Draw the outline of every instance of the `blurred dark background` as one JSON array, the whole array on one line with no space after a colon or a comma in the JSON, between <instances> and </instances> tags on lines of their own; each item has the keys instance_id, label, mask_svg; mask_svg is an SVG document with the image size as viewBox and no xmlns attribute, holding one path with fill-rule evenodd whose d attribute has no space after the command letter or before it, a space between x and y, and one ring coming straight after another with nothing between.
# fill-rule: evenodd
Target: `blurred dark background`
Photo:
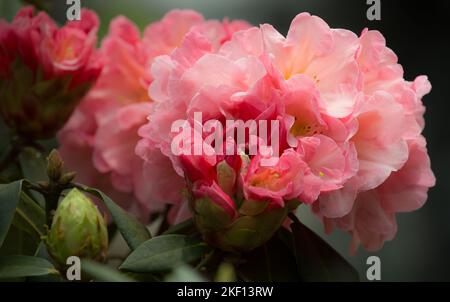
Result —
<instances>
[{"instance_id":1,"label":"blurred dark background","mask_svg":"<svg viewBox=\"0 0 450 302\"><path fill-rule=\"evenodd\" d=\"M300 12L306 11L321 17L332 27L349 29L359 34L366 27L380 30L386 38L389 47L395 51L405 70L406 80L412 80L418 75L427 74L433 86L432 93L423 99L427 108L425 136L426 136L433 169L437 179L437 184L429 193L429 199L423 208L415 212L398 215L399 232L393 241L387 243L379 253L368 253L361 250L356 256L348 256L349 237L345 234L336 231L330 236L323 237L345 256L360 270L362 280L366 280L366 260L369 255L378 255L381 259L381 276L383 281L450 281L450 189L450 113L448 104L450 87L450 27L448 23L450 19L450 1L419 1L381 0L381 21L367 21L366 12L369 7L364 0L175 0L81 0L82 6L92 8L99 14L102 23L100 35L105 35L109 21L115 16L121 14L131 19L142 28L150 22L158 19L169 10L175 8L190 8L199 11L207 18L242 18L256 25L263 23L272 23L282 34L286 32L293 17ZM0 0L0 17L10 20L17 11L21 3L17 0ZM66 1L50 0L52 17L63 23L65 19ZM323 236L321 224L306 211L302 211L301 215L306 224Z\"/></svg>"}]
</instances>

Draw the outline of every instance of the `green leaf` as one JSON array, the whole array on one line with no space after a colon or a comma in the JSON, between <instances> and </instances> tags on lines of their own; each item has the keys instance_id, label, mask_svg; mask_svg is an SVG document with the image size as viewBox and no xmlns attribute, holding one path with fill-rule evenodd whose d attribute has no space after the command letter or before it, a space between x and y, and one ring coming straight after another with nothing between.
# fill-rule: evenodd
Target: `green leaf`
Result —
<instances>
[{"instance_id":1,"label":"green leaf","mask_svg":"<svg viewBox=\"0 0 450 302\"><path fill-rule=\"evenodd\" d=\"M52 274L58 274L58 272L50 262L44 259L36 257L19 255L17 256L6 256L0 257L0 278L12 278L34 276L42 276Z\"/></svg>"},{"instance_id":2,"label":"green leaf","mask_svg":"<svg viewBox=\"0 0 450 302\"><path fill-rule=\"evenodd\" d=\"M37 257L45 259L49 261L51 261L51 259L48 253L45 242L43 241L41 241L37 248L35 253L34 256Z\"/></svg>"},{"instance_id":3,"label":"green leaf","mask_svg":"<svg viewBox=\"0 0 450 302\"><path fill-rule=\"evenodd\" d=\"M9 229L8 233L4 241L2 246L0 248L0 256L15 255L26 255L33 256L37 248L37 244L34 238L26 232L12 224Z\"/></svg>"},{"instance_id":4,"label":"green leaf","mask_svg":"<svg viewBox=\"0 0 450 302\"><path fill-rule=\"evenodd\" d=\"M51 275L37 276L31 276L27 277L26 281L29 282L60 282L63 280L59 274L49 274ZM46 245L45 245L44 241L41 241L36 250L34 254L34 256L48 261L51 262L51 259L47 251Z\"/></svg>"},{"instance_id":5,"label":"green leaf","mask_svg":"<svg viewBox=\"0 0 450 302\"><path fill-rule=\"evenodd\" d=\"M182 263L189 263L200 259L202 255L211 249L203 242L197 239L183 235L174 234L172 235L164 235L153 238L145 242L141 245L127 257L120 268L127 271L138 272L158 272L167 271L176 266Z\"/></svg>"},{"instance_id":6,"label":"green leaf","mask_svg":"<svg viewBox=\"0 0 450 302\"><path fill-rule=\"evenodd\" d=\"M45 156L40 152L33 148L29 147L26 148L20 153L19 158L20 168L22 172L23 177L28 180L35 183L41 181L48 181L47 170L47 165ZM40 193L33 191L29 192L36 201L43 207L45 203L44 197Z\"/></svg>"},{"instance_id":7,"label":"green leaf","mask_svg":"<svg viewBox=\"0 0 450 302\"><path fill-rule=\"evenodd\" d=\"M138 273L128 272L125 274L137 282L160 282L162 281L160 276L157 276L153 274L149 273Z\"/></svg>"},{"instance_id":8,"label":"green leaf","mask_svg":"<svg viewBox=\"0 0 450 302\"><path fill-rule=\"evenodd\" d=\"M90 277L91 277L93 281L104 282L132 282L136 281L125 275L120 272L100 263L87 259L83 259L81 263L81 267L84 272Z\"/></svg>"},{"instance_id":9,"label":"green leaf","mask_svg":"<svg viewBox=\"0 0 450 302\"><path fill-rule=\"evenodd\" d=\"M26 179L32 182L44 181L48 181L48 177L46 172L47 170L47 165L45 157L41 153L33 148L29 147L26 148L20 153L19 158L21 169L23 174Z\"/></svg>"},{"instance_id":10,"label":"green leaf","mask_svg":"<svg viewBox=\"0 0 450 302\"><path fill-rule=\"evenodd\" d=\"M279 282L300 281L300 277L296 269L296 261L293 253L280 237L278 232L266 244L242 255L243 262L236 267L237 276L244 281L255 282L273 282L271 281Z\"/></svg>"},{"instance_id":11,"label":"green leaf","mask_svg":"<svg viewBox=\"0 0 450 302\"><path fill-rule=\"evenodd\" d=\"M12 160L9 165L2 170L0 172L0 183L3 184L7 184L9 183L23 178L19 165L16 160ZM0 157L1 158L3 159L3 157Z\"/></svg>"},{"instance_id":12,"label":"green leaf","mask_svg":"<svg viewBox=\"0 0 450 302\"><path fill-rule=\"evenodd\" d=\"M16 213L14 217L13 224L20 229L26 232L33 237L36 242L40 242L42 236L46 234L45 223L45 213L43 209L29 196L24 192L22 190L20 199L18 205L16 209Z\"/></svg>"},{"instance_id":13,"label":"green leaf","mask_svg":"<svg viewBox=\"0 0 450 302\"><path fill-rule=\"evenodd\" d=\"M120 232L124 238L131 250L135 250L138 246L147 240L151 238L151 236L146 226L142 224L115 203L110 198L100 191L98 190L81 185L77 185L78 188L97 197L102 200L108 209Z\"/></svg>"},{"instance_id":14,"label":"green leaf","mask_svg":"<svg viewBox=\"0 0 450 302\"><path fill-rule=\"evenodd\" d=\"M190 234L196 231L197 230L195 226L192 218L182 222L171 227L163 233L163 235L176 234L183 234L185 235Z\"/></svg>"},{"instance_id":15,"label":"green leaf","mask_svg":"<svg viewBox=\"0 0 450 302\"><path fill-rule=\"evenodd\" d=\"M184 265L180 265L173 270L170 274L168 274L164 281L167 282L206 282L207 280L196 271L189 266L182 264Z\"/></svg>"},{"instance_id":16,"label":"green leaf","mask_svg":"<svg viewBox=\"0 0 450 302\"><path fill-rule=\"evenodd\" d=\"M18 203L20 198L20 194L22 187L22 181L17 181L7 184L0 184L0 247L1 247L11 225L16 209Z\"/></svg>"},{"instance_id":17,"label":"green leaf","mask_svg":"<svg viewBox=\"0 0 450 302\"><path fill-rule=\"evenodd\" d=\"M346 281L359 281L359 276L356 270L336 251L321 238L296 219L292 217L294 221L291 225L294 238L294 247L296 258L298 271L303 281L324 281L329 282Z\"/></svg>"}]
</instances>

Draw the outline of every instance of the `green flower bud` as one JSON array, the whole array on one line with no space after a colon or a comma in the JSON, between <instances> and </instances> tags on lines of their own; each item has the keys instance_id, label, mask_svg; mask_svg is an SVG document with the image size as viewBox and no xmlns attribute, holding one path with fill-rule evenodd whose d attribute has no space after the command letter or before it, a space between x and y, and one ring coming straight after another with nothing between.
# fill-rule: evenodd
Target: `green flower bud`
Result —
<instances>
[{"instance_id":1,"label":"green flower bud","mask_svg":"<svg viewBox=\"0 0 450 302\"><path fill-rule=\"evenodd\" d=\"M231 224L215 235L219 238L217 241L222 249L230 251L250 251L260 246L269 240L273 235L282 225L287 216L288 212L286 208L281 208L275 210L263 212L254 216L242 215L239 217Z\"/></svg>"},{"instance_id":2,"label":"green flower bud","mask_svg":"<svg viewBox=\"0 0 450 302\"><path fill-rule=\"evenodd\" d=\"M242 154L239 161L235 163L231 157L230 161L224 160L217 163L215 177L207 181L187 182L188 193L186 196L189 201L189 207L193 215L193 221L206 242L222 250L237 253L250 251L266 243L283 224L287 218L288 213L296 209L301 201L294 199L284 201L283 206L268 197L256 199L244 193L243 186L244 178L238 176L245 175L250 166L250 160L248 156ZM231 166L236 163L236 168Z\"/></svg>"},{"instance_id":3,"label":"green flower bud","mask_svg":"<svg viewBox=\"0 0 450 302\"><path fill-rule=\"evenodd\" d=\"M235 217L231 217L225 210L218 205L210 198L206 197L202 197L194 200L191 204L191 208L193 212L194 221L197 227L202 234L205 241L211 245L225 251L236 252L243 252L252 250L267 242L282 225L291 209L287 207L267 210L268 202L260 201L250 201L244 200L241 204Z\"/></svg>"},{"instance_id":4,"label":"green flower bud","mask_svg":"<svg viewBox=\"0 0 450 302\"><path fill-rule=\"evenodd\" d=\"M27 80L31 75L17 74L17 81L5 80L0 83L0 94L2 98L2 107L0 112L7 126L16 132L19 136L34 140L51 138L62 128L69 118L76 106L89 89L91 84L84 84L71 90L67 89L71 82L69 77L65 77L37 82ZM20 73L27 67L19 67L15 69L15 73Z\"/></svg>"},{"instance_id":5,"label":"green flower bud","mask_svg":"<svg viewBox=\"0 0 450 302\"><path fill-rule=\"evenodd\" d=\"M61 267L65 266L67 258L71 256L77 256L81 258L87 258L102 261L106 258L108 247L108 235L105 221L97 208L91 200L77 189L73 188L69 193L61 202L58 207L54 216L50 231L49 231L46 242L49 253L52 257Z\"/></svg>"},{"instance_id":6,"label":"green flower bud","mask_svg":"<svg viewBox=\"0 0 450 302\"><path fill-rule=\"evenodd\" d=\"M217 164L217 177L219 186L220 186L225 193L229 195L233 195L237 176L235 170L224 160Z\"/></svg>"}]
</instances>

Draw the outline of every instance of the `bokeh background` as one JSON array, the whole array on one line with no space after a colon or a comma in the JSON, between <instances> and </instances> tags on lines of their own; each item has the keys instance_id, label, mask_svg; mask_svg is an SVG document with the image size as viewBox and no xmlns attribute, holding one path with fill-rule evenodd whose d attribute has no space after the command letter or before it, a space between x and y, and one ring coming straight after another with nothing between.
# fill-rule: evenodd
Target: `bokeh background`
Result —
<instances>
[{"instance_id":1,"label":"bokeh background","mask_svg":"<svg viewBox=\"0 0 450 302\"><path fill-rule=\"evenodd\" d=\"M432 93L423 99L427 108L425 135L427 139L433 170L437 179L437 184L429 193L429 199L423 208L415 212L398 215L399 232L393 241L386 243L383 249L376 253L370 253L360 250L356 256L349 256L348 252L349 238L347 234L337 231L329 236L324 235L320 222L302 209L300 214L304 222L322 236L341 253L359 270L362 280L366 280L366 258L372 254L381 257L381 276L383 281L450 281L450 112L449 108L450 72L450 1L419 1L381 0L381 21L368 21L365 14L369 7L364 0L190 0L81 0L82 6L92 8L99 14L102 23L100 31L101 37L107 32L109 21L117 15L125 15L142 28L150 22L158 19L171 9L178 8L188 8L197 10L207 18L217 18L244 19L256 25L263 23L270 23L285 34L292 19L296 14L306 11L321 17L332 27L345 28L359 33L366 27L380 30L387 39L388 46L394 50L405 70L405 78L412 81L415 76L423 74L428 75L433 86ZM0 0L0 17L10 20L17 11L21 4L18 0ZM51 16L62 23L65 22L66 0L49 0Z\"/></svg>"}]
</instances>

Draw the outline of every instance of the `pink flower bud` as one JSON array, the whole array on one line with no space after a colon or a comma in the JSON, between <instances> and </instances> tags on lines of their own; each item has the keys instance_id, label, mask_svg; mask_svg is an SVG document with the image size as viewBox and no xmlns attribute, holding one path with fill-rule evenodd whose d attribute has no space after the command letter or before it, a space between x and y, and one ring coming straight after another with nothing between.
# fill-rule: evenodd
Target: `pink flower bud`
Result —
<instances>
[{"instance_id":1,"label":"pink flower bud","mask_svg":"<svg viewBox=\"0 0 450 302\"><path fill-rule=\"evenodd\" d=\"M1 113L7 125L20 135L29 139L39 139L51 137L63 126L80 100L84 96L100 74L101 68L101 63L95 49L98 24L98 19L94 12L83 10L81 16L81 21L72 21L60 28L43 11L35 15L32 7L26 7L21 9L10 24L4 21L0 21L0 42L2 46L0 53L0 82Z\"/></svg>"}]
</instances>

